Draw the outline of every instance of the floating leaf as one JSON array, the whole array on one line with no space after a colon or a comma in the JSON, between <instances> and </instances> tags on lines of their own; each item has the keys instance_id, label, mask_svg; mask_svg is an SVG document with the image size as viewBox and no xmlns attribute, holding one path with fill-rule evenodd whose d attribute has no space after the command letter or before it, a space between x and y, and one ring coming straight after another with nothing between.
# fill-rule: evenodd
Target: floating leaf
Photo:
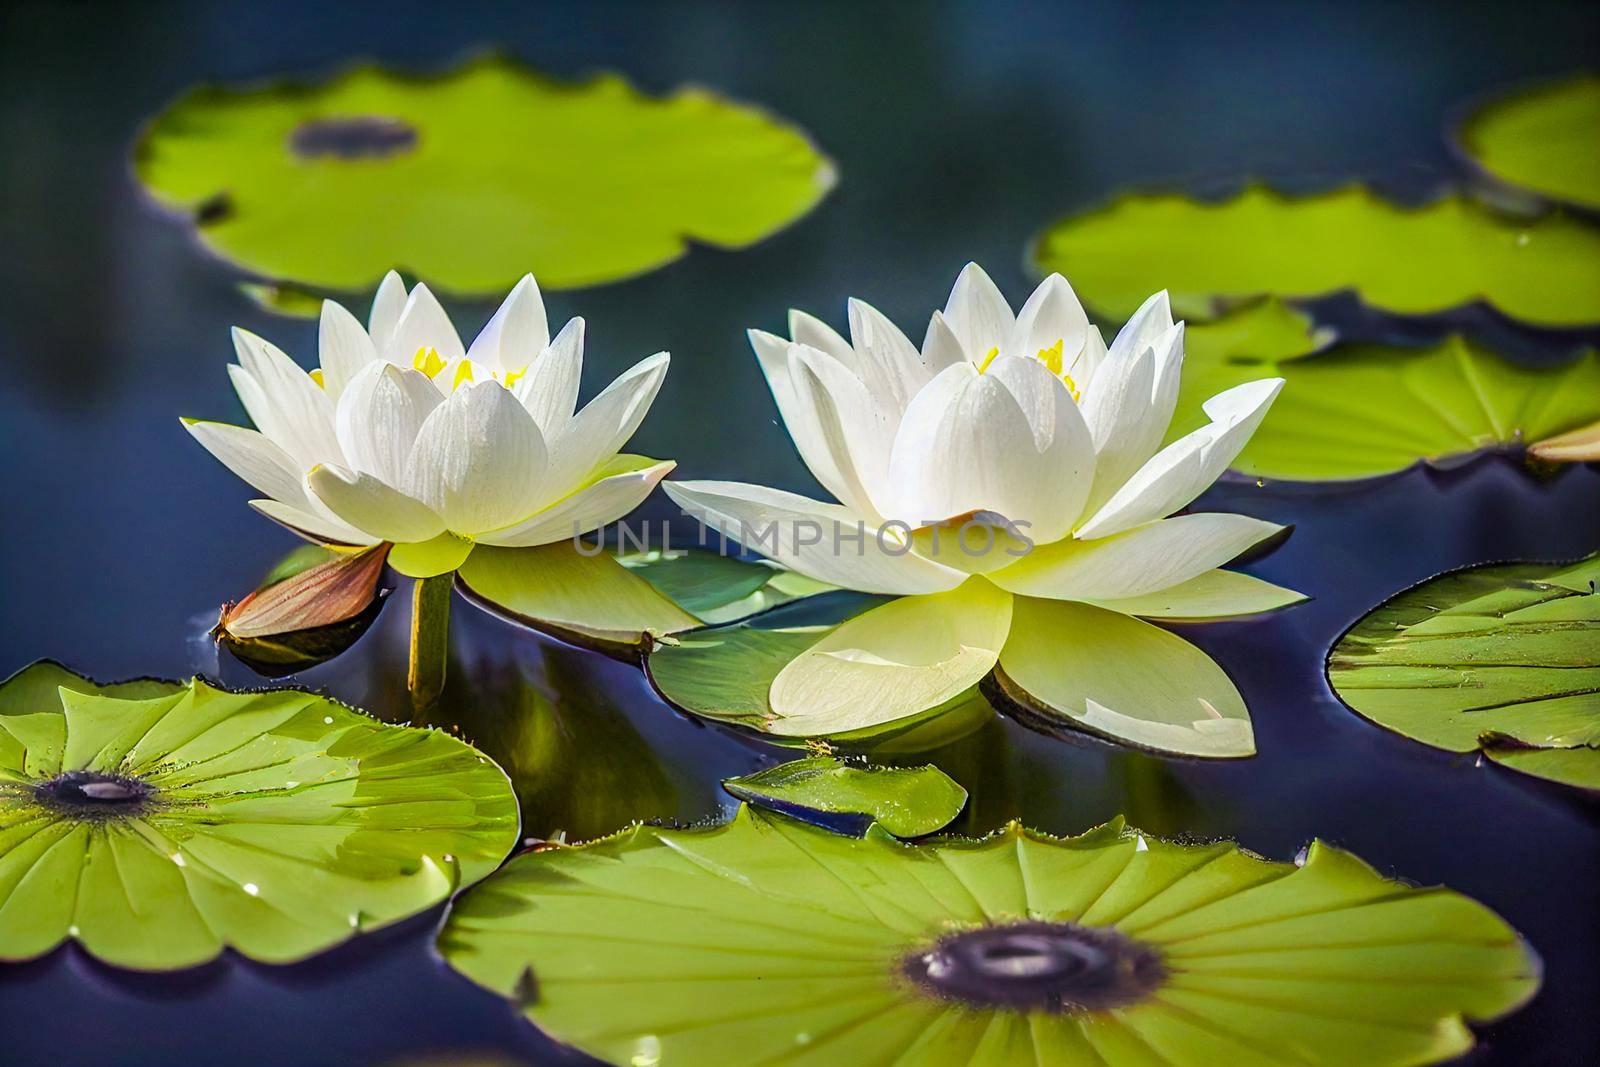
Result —
<instances>
[{"instance_id":1,"label":"floating leaf","mask_svg":"<svg viewBox=\"0 0 1600 1067\"><path fill-rule=\"evenodd\" d=\"M1504 96L1475 111L1457 132L1463 151L1489 174L1511 185L1524 188L1554 200L1600 209L1600 75L1591 73Z\"/></svg>"},{"instance_id":2,"label":"floating leaf","mask_svg":"<svg viewBox=\"0 0 1600 1067\"><path fill-rule=\"evenodd\" d=\"M706 551L652 551L619 554L596 546L583 548L565 542L528 549L477 548L457 575L466 593L481 606L525 624L582 642L608 646L637 646L646 640L753 613L831 588L768 564L730 558Z\"/></svg>"},{"instance_id":3,"label":"floating leaf","mask_svg":"<svg viewBox=\"0 0 1600 1067\"><path fill-rule=\"evenodd\" d=\"M663 99L644 95L614 74L570 85L543 78L510 59L493 57L438 76L409 78L368 65L318 85L286 84L238 89L199 87L182 96L149 124L136 150L136 174L159 202L192 218L210 250L258 274L299 285L260 294L289 309L305 301L297 286L367 292L392 266L409 270L441 289L463 295L501 294L530 269L547 288L589 285L638 274L679 258L690 240L735 249L755 243L806 213L833 185L834 168L799 131L763 112L690 87Z\"/></svg>"},{"instance_id":4,"label":"floating leaf","mask_svg":"<svg viewBox=\"0 0 1600 1067\"><path fill-rule=\"evenodd\" d=\"M364 634L378 614L386 590L379 588L389 547L385 544L359 551L338 551L308 544L277 566L267 582L235 604L225 605L213 634L233 655L263 675L276 677L314 666L343 652Z\"/></svg>"},{"instance_id":5,"label":"floating leaf","mask_svg":"<svg viewBox=\"0 0 1600 1067\"><path fill-rule=\"evenodd\" d=\"M1416 209L1392 205L1359 186L1311 197L1290 197L1253 185L1231 200L1213 204L1170 195L1130 195L1102 209L1061 221L1039 236L1032 256L1040 269L1065 273L1087 304L1114 317L1129 318L1151 291L1168 288L1175 314L1204 320L1261 295L1308 299L1353 289L1369 305L1398 314L1427 315L1481 300L1527 323L1553 327L1580 326L1600 321L1600 230L1559 214L1533 221L1504 217L1473 201L1453 195Z\"/></svg>"},{"instance_id":6,"label":"floating leaf","mask_svg":"<svg viewBox=\"0 0 1600 1067\"><path fill-rule=\"evenodd\" d=\"M1231 386L1265 377L1282 376L1288 381L1271 412L1232 466L1253 476L1310 481L1366 478L1395 473L1421 462L1450 466L1482 450L1515 447L1567 431L1600 418L1600 356L1591 350L1559 366L1537 368L1515 364L1453 336L1431 348L1413 349L1381 344L1341 344L1308 358L1253 358L1203 346L1186 360L1178 410L1168 435L1171 440L1204 424L1203 400Z\"/></svg>"},{"instance_id":7,"label":"floating leaf","mask_svg":"<svg viewBox=\"0 0 1600 1067\"><path fill-rule=\"evenodd\" d=\"M967 799L967 791L935 766L889 767L849 764L833 757L817 756L789 762L723 781L724 789L737 798L820 826L860 834L874 821L894 837L909 838L923 836L945 827L959 815Z\"/></svg>"},{"instance_id":8,"label":"floating leaf","mask_svg":"<svg viewBox=\"0 0 1600 1067\"><path fill-rule=\"evenodd\" d=\"M386 725L323 697L296 689L235 694L196 680L188 685L148 681L101 687L50 663L38 663L0 685L0 960L33 959L70 938L104 961L129 968L163 970L196 965L230 947L253 959L277 963L295 961L426 909L493 870L518 839L516 803L503 773L469 746L443 733Z\"/></svg>"},{"instance_id":9,"label":"floating leaf","mask_svg":"<svg viewBox=\"0 0 1600 1067\"><path fill-rule=\"evenodd\" d=\"M445 959L469 978L509 998L550 1035L613 1064L723 1065L728 1063L970 1065L1050 1064L1066 1067L1279 1067L1294 1063L1425 1064L1451 1059L1474 1045L1464 1020L1489 1021L1521 1006L1539 985L1539 961L1503 920L1469 898L1441 888L1414 888L1383 878L1351 854L1314 842L1301 865L1266 862L1229 843L1182 846L1125 830L1119 820L1074 838L1056 839L1013 827L980 841L947 838L907 845L876 829L854 839L744 807L730 825L697 831L638 826L584 847L526 853L455 902L438 942Z\"/></svg>"},{"instance_id":10,"label":"floating leaf","mask_svg":"<svg viewBox=\"0 0 1600 1067\"><path fill-rule=\"evenodd\" d=\"M1389 729L1432 746L1454 752L1479 751L1516 770L1591 789L1600 789L1600 593L1600 554L1574 564L1509 563L1478 566L1447 573L1406 590L1364 616L1335 644L1328 661L1328 678L1341 699L1358 713Z\"/></svg>"}]
</instances>

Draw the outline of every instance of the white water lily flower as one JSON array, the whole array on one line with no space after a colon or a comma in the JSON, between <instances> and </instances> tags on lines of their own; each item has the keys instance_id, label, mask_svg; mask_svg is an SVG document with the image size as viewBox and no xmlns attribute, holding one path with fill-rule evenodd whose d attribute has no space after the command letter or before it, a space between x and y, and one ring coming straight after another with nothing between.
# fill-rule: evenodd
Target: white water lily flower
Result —
<instances>
[{"instance_id":1,"label":"white water lily flower","mask_svg":"<svg viewBox=\"0 0 1600 1067\"><path fill-rule=\"evenodd\" d=\"M1108 347L1062 276L1049 276L1015 314L986 273L971 263L961 273L943 311L934 313L920 350L886 317L862 301L849 302L849 341L813 316L791 312L791 339L751 330L751 341L787 428L806 464L838 504L763 487L722 481L668 482L668 495L703 522L807 576L855 590L908 597L859 615L830 632L778 673L768 695L776 729L800 733L838 732L910 716L962 693L996 666L1040 703L1082 724L1157 748L1214 756L1254 751L1247 714L1230 682L1198 696L1161 664L1178 657L1189 678L1218 669L1191 645L1129 617L1208 618L1283 606L1300 595L1218 567L1282 528L1233 513L1173 516L1213 483L1246 443L1283 385L1281 378L1253 382L1222 392L1203 405L1211 423L1162 447L1178 399L1185 325L1173 321L1165 292L1149 298ZM1092 677L1063 675L1083 664L1048 637L1052 630L1082 649L1099 634L1125 633Z\"/></svg>"},{"instance_id":2,"label":"white water lily flower","mask_svg":"<svg viewBox=\"0 0 1600 1067\"><path fill-rule=\"evenodd\" d=\"M668 368L668 353L658 353L633 366L581 410L575 410L582 362L584 320L575 317L551 340L541 295L532 275L524 276L467 350L437 299L422 283L409 292L392 271L377 290L367 328L333 300L324 302L320 323L319 368L308 373L271 343L241 329L232 332L240 363L229 368L233 384L256 429L185 419L188 431L228 468L266 496L250 503L269 517L316 541L360 545L393 542L390 563L409 576L426 577L457 569L476 544L522 547L554 543L598 528L632 511L675 464L618 453L647 413Z\"/></svg>"}]
</instances>

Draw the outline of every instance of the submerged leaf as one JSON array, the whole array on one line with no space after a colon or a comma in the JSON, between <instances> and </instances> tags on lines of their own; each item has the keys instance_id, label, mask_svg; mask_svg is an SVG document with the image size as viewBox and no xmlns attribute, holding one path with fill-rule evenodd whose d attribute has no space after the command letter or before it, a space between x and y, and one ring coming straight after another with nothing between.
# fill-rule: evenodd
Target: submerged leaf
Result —
<instances>
[{"instance_id":1,"label":"submerged leaf","mask_svg":"<svg viewBox=\"0 0 1600 1067\"><path fill-rule=\"evenodd\" d=\"M835 170L802 133L757 108L732 103L702 89L684 88L663 99L645 95L614 74L571 85L549 80L506 58L488 58L441 75L415 78L364 65L319 85L280 83L264 87L192 89L149 123L135 153L137 176L160 202L193 218L203 243L219 255L267 278L325 289L365 292L392 267L406 268L437 288L463 295L501 294L529 270L549 289L589 285L642 273L680 257L691 240L730 249L751 245L802 216L833 186ZM259 294L291 309L303 300L293 287Z\"/></svg>"},{"instance_id":2,"label":"submerged leaf","mask_svg":"<svg viewBox=\"0 0 1600 1067\"><path fill-rule=\"evenodd\" d=\"M1272 410L1232 466L1240 472L1259 477L1313 481L1369 478L1396 473L1422 462L1449 467L1483 450L1512 448L1568 431L1600 418L1600 356L1591 350L1561 365L1537 368L1519 365L1453 336L1433 347L1418 349L1371 343L1344 343L1303 358L1260 358L1240 354L1249 344L1242 340L1226 349L1201 347L1186 359L1178 409L1167 437L1170 441L1205 424L1203 401L1227 388L1264 377L1283 376L1287 383Z\"/></svg>"},{"instance_id":3,"label":"submerged leaf","mask_svg":"<svg viewBox=\"0 0 1600 1067\"><path fill-rule=\"evenodd\" d=\"M1328 678L1339 697L1355 711L1389 729L1432 746L1455 752L1479 751L1512 768L1572 785L1600 790L1600 592L1600 554L1574 564L1517 563L1484 565L1447 573L1402 592L1364 616L1334 646L1328 660Z\"/></svg>"},{"instance_id":4,"label":"submerged leaf","mask_svg":"<svg viewBox=\"0 0 1600 1067\"><path fill-rule=\"evenodd\" d=\"M819 756L796 760L722 782L725 789L737 798L826 828L861 833L873 822L899 838L926 836L946 826L960 814L968 792L937 767L887 767L849 764L833 757Z\"/></svg>"},{"instance_id":5,"label":"submerged leaf","mask_svg":"<svg viewBox=\"0 0 1600 1067\"><path fill-rule=\"evenodd\" d=\"M1504 182L1552 199L1591 208L1600 208L1600 75L1590 73L1502 96L1475 111L1457 131L1461 147L1483 170Z\"/></svg>"},{"instance_id":6,"label":"submerged leaf","mask_svg":"<svg viewBox=\"0 0 1600 1067\"><path fill-rule=\"evenodd\" d=\"M1483 300L1511 317L1544 327L1580 326L1600 321L1600 230L1559 214L1533 221L1505 217L1469 199L1450 195L1418 209L1389 204L1361 186L1308 197L1292 197L1253 185L1231 200L1210 204L1175 195L1129 195L1101 209L1061 221L1039 236L1032 256L1040 269L1064 273L1088 305L1115 317L1129 318L1151 291L1167 287L1175 314L1204 320L1261 295L1308 299L1353 289L1370 306L1397 313L1423 316Z\"/></svg>"},{"instance_id":7,"label":"submerged leaf","mask_svg":"<svg viewBox=\"0 0 1600 1067\"><path fill-rule=\"evenodd\" d=\"M37 663L0 685L0 960L33 959L70 938L107 963L144 970L165 970L201 964L228 947L256 960L279 963L303 959L358 934L416 914L492 871L518 839L517 806L504 773L472 748L441 732L386 725L325 698L297 689L235 694L206 684L145 681L101 687L50 663Z\"/></svg>"},{"instance_id":8,"label":"submerged leaf","mask_svg":"<svg viewBox=\"0 0 1600 1067\"><path fill-rule=\"evenodd\" d=\"M854 839L744 807L730 825L694 831L639 826L581 848L526 853L455 902L437 943L446 960L467 977L509 998L547 1033L609 1063L724 1064L1051 1064L1060 1067L1270 1067L1320 1061L1389 1067L1440 1062L1469 1050L1474 1040L1463 1020L1488 1021L1520 1007L1539 987L1539 960L1504 921L1478 903L1445 889L1417 889L1383 878L1349 853L1315 842L1300 865L1266 862L1229 843L1182 845L1143 836L1115 822L1073 838L1055 839L1015 827L980 841L942 837L911 846L876 830Z\"/></svg>"}]
</instances>

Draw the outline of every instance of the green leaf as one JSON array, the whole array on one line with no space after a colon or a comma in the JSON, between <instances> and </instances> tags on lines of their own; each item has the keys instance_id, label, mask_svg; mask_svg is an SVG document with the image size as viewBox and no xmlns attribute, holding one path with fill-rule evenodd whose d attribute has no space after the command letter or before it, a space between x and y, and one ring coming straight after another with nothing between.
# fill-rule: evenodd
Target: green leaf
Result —
<instances>
[{"instance_id":1,"label":"green leaf","mask_svg":"<svg viewBox=\"0 0 1600 1067\"><path fill-rule=\"evenodd\" d=\"M859 834L873 821L898 838L911 838L933 833L949 824L962 812L968 792L936 766L888 767L849 764L826 755L791 761L744 776L723 780L724 789L741 800L828 828L847 828Z\"/></svg>"},{"instance_id":2,"label":"green leaf","mask_svg":"<svg viewBox=\"0 0 1600 1067\"><path fill-rule=\"evenodd\" d=\"M1328 679L1341 699L1354 710L1382 726L1429 745L1454 752L1479 751L1516 770L1591 789L1600 789L1600 593L1599 553L1575 564L1511 563L1476 566L1438 576L1398 594L1363 617L1334 646L1328 660Z\"/></svg>"},{"instance_id":3,"label":"green leaf","mask_svg":"<svg viewBox=\"0 0 1600 1067\"><path fill-rule=\"evenodd\" d=\"M1101 209L1061 221L1038 237L1031 257L1040 269L1066 275L1087 304L1113 317L1128 318L1153 291L1168 289L1176 315L1192 319L1213 318L1239 303L1265 295L1305 299L1353 289L1367 305L1398 314L1427 315L1483 300L1513 318L1545 327L1582 326L1600 321L1600 230L1559 214L1534 221L1506 217L1461 196L1448 196L1421 208L1396 207L1359 186L1297 199L1253 185L1233 199L1215 205L1171 195L1129 195Z\"/></svg>"},{"instance_id":4,"label":"green leaf","mask_svg":"<svg viewBox=\"0 0 1600 1067\"><path fill-rule=\"evenodd\" d=\"M1257 477L1312 481L1358 479L1397 473L1421 462L1448 466L1482 450L1515 447L1553 436L1600 419L1600 358L1592 349L1561 365L1537 368L1513 363L1453 336L1425 350L1366 343L1340 344L1310 357L1275 359L1220 354L1229 350L1203 345L1186 359L1177 412L1168 434L1169 441L1205 424L1202 401L1229 387L1265 377L1282 376L1287 383L1267 417L1233 464L1235 470Z\"/></svg>"},{"instance_id":5,"label":"green leaf","mask_svg":"<svg viewBox=\"0 0 1600 1067\"><path fill-rule=\"evenodd\" d=\"M1024 720L1036 725L1083 729L1117 741L1161 752L1213 758L1246 757L1255 753L1252 727L1244 701L1223 670L1206 654L1178 636L1123 613L1086 604L1018 596L1015 600L1012 631L1001 653L996 679L1005 695L1020 705Z\"/></svg>"},{"instance_id":6,"label":"green leaf","mask_svg":"<svg viewBox=\"0 0 1600 1067\"><path fill-rule=\"evenodd\" d=\"M735 104L702 89L684 88L663 99L644 95L615 74L572 85L547 79L506 58L488 58L438 76L414 77L363 65L324 83L192 89L148 123L135 153L136 174L159 203L194 219L201 240L212 252L266 278L329 290L368 292L390 267L408 270L440 289L465 296L500 295L530 270L547 289L590 285L636 275L677 259L691 241L732 249L751 245L804 215L832 186L836 172L802 133L758 108ZM268 290L264 296L292 310L305 296L280 297Z\"/></svg>"},{"instance_id":7,"label":"green leaf","mask_svg":"<svg viewBox=\"0 0 1600 1067\"><path fill-rule=\"evenodd\" d=\"M291 962L422 911L491 872L518 839L517 806L503 772L465 743L439 732L385 725L327 699L298 689L234 694L197 680L187 685L147 681L101 687L43 662L0 684L0 960L39 957L70 937L106 963L151 971L188 967L214 958L225 946L264 962Z\"/></svg>"},{"instance_id":8,"label":"green leaf","mask_svg":"<svg viewBox=\"0 0 1600 1067\"><path fill-rule=\"evenodd\" d=\"M1020 1063L1112 1067L1275 1067L1316 1062L1394 1067L1451 1060L1475 1043L1464 1021L1490 1021L1526 1003L1539 986L1539 960L1503 920L1473 900L1441 888L1415 888L1384 878L1349 853L1315 842L1299 865L1267 862L1228 843L1183 845L1143 836L1114 823L1062 840L1013 827L980 841L947 837L909 845L875 829L856 839L743 807L730 825L695 831L638 826L587 846L525 853L454 903L437 944L448 963L474 981L509 998L546 1033L608 1063L695 1067L739 1063L1003 1067Z\"/></svg>"},{"instance_id":9,"label":"green leaf","mask_svg":"<svg viewBox=\"0 0 1600 1067\"><path fill-rule=\"evenodd\" d=\"M388 556L388 564L402 575L416 579L425 579L451 573L459 569L474 551L475 545L471 540L447 531L426 542L394 544Z\"/></svg>"},{"instance_id":10,"label":"green leaf","mask_svg":"<svg viewBox=\"0 0 1600 1067\"><path fill-rule=\"evenodd\" d=\"M1505 183L1532 191L1547 198L1590 208L1600 208L1600 75L1589 73L1505 95L1476 110L1458 130L1458 139L1464 152L1483 170Z\"/></svg>"},{"instance_id":11,"label":"green leaf","mask_svg":"<svg viewBox=\"0 0 1600 1067\"><path fill-rule=\"evenodd\" d=\"M855 594L821 598L815 603L794 604L778 613L739 623L686 632L651 648L645 663L652 682L666 700L691 714L755 731L777 744L799 744L810 729L792 730L770 709L769 694L774 680L785 667L851 619L892 601ZM891 720L819 734L835 744L877 752L920 751L950 742L975 730L994 715L991 706L971 687L938 704ZM816 622L789 619L797 610L820 619Z\"/></svg>"},{"instance_id":12,"label":"green leaf","mask_svg":"<svg viewBox=\"0 0 1600 1067\"><path fill-rule=\"evenodd\" d=\"M832 588L766 563L740 560L707 551L645 551L623 552L563 542L530 549L477 548L459 574L465 591L482 606L527 625L579 642L607 648L631 647L706 624L742 618Z\"/></svg>"}]
</instances>

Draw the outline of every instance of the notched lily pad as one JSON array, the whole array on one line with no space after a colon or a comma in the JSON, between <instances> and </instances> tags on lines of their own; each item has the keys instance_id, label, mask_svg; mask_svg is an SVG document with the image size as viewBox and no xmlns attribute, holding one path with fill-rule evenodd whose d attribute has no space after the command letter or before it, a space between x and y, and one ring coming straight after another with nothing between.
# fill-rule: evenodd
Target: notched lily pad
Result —
<instances>
[{"instance_id":1,"label":"notched lily pad","mask_svg":"<svg viewBox=\"0 0 1600 1067\"><path fill-rule=\"evenodd\" d=\"M437 943L447 962L471 979L509 998L546 1033L613 1064L668 1063L686 1067L732 1063L974 1065L1269 1067L1314 1061L1380 1067L1441 1062L1474 1045L1465 1021L1489 1021L1520 1007L1539 987L1539 961L1511 928L1481 904L1443 888L1413 888L1384 878L1349 853L1315 842L1300 865L1267 862L1228 843L1181 845L1137 834L1116 821L1074 838L1056 839L1013 826L980 841L945 837L909 845L875 829L856 839L744 807L729 825L693 831L640 826L583 847L526 853L455 902Z\"/></svg>"},{"instance_id":2,"label":"notched lily pad","mask_svg":"<svg viewBox=\"0 0 1600 1067\"><path fill-rule=\"evenodd\" d=\"M136 174L157 201L193 219L203 244L223 258L276 282L295 283L259 294L291 312L305 304L303 288L366 292L392 267L407 269L441 290L465 296L500 294L530 269L547 289L590 285L635 275L677 259L691 240L729 249L751 245L804 215L832 188L835 168L798 129L754 107L733 103L704 90L684 87L663 98L646 95L615 74L572 85L548 79L508 58L482 59L441 75L414 77L362 65L323 83L192 89L148 123L135 153Z\"/></svg>"},{"instance_id":3,"label":"notched lily pad","mask_svg":"<svg viewBox=\"0 0 1600 1067\"><path fill-rule=\"evenodd\" d=\"M1328 679L1341 700L1363 716L1391 730L1437 748L1463 753L1477 751L1515 770L1590 790L1600 790L1600 593L1600 554L1574 564L1514 563L1484 565L1447 573L1400 593L1359 620L1334 646L1328 660Z\"/></svg>"},{"instance_id":4,"label":"notched lily pad","mask_svg":"<svg viewBox=\"0 0 1600 1067\"><path fill-rule=\"evenodd\" d=\"M1531 191L1549 199L1600 210L1600 74L1588 73L1505 95L1476 109L1459 127L1456 138L1465 154L1487 173L1506 184Z\"/></svg>"},{"instance_id":5,"label":"notched lily pad","mask_svg":"<svg viewBox=\"0 0 1600 1067\"><path fill-rule=\"evenodd\" d=\"M273 569L261 585L236 603L224 605L213 635L229 652L263 677L279 677L313 667L345 651L363 636L377 616L389 591L382 583L387 544L354 552L309 545L299 548Z\"/></svg>"},{"instance_id":6,"label":"notched lily pad","mask_svg":"<svg viewBox=\"0 0 1600 1067\"><path fill-rule=\"evenodd\" d=\"M207 684L144 681L102 687L46 661L26 668L0 686L0 959L21 960L42 955L69 938L106 963L142 970L169 970L206 962L227 947L258 961L282 963L303 959L361 933L416 914L492 871L518 839L517 807L504 773L469 746L443 733L383 724L331 700L300 690L233 693Z\"/></svg>"},{"instance_id":7,"label":"notched lily pad","mask_svg":"<svg viewBox=\"0 0 1600 1067\"><path fill-rule=\"evenodd\" d=\"M1038 268L1067 275L1086 303L1114 317L1129 318L1152 290L1168 288L1175 314L1190 319L1209 319L1257 297L1314 298L1352 289L1367 305L1403 315L1427 315L1482 301L1515 319L1545 327L1574 327L1600 322L1600 230L1558 213L1533 221L1505 216L1463 196L1447 196L1417 209L1390 204L1360 186L1303 198L1251 185L1233 199L1211 204L1173 195L1128 195L1103 208L1063 220L1039 235L1031 255Z\"/></svg>"},{"instance_id":8,"label":"notched lily pad","mask_svg":"<svg viewBox=\"0 0 1600 1067\"><path fill-rule=\"evenodd\" d=\"M936 766L888 767L849 763L830 756L816 756L789 762L723 781L724 788L738 799L829 829L860 835L874 822L896 837L912 838L930 834L948 825L959 815L966 802L968 792Z\"/></svg>"},{"instance_id":9,"label":"notched lily pad","mask_svg":"<svg viewBox=\"0 0 1600 1067\"><path fill-rule=\"evenodd\" d=\"M529 549L478 548L458 572L458 583L471 600L492 612L570 640L609 649L632 649L664 636L757 613L832 588L766 563L741 560L706 551L618 551L563 542Z\"/></svg>"},{"instance_id":10,"label":"notched lily pad","mask_svg":"<svg viewBox=\"0 0 1600 1067\"><path fill-rule=\"evenodd\" d=\"M1562 435L1600 419L1600 356L1590 349L1555 367L1531 367L1517 364L1453 336L1432 347L1418 349L1372 343L1340 343L1314 353L1318 338L1307 335L1301 356L1254 355L1248 321L1191 349L1185 365L1178 409L1169 433L1169 441L1204 424L1203 401L1224 389L1264 377L1283 376L1288 382L1273 408L1234 463L1234 470L1257 477L1312 481L1361 479L1397 473L1423 462L1436 467L1458 466L1480 452L1535 445L1534 453L1555 448ZM1257 335L1262 349L1285 351L1281 327ZM1214 327L1205 325L1193 332L1203 336Z\"/></svg>"}]
</instances>

